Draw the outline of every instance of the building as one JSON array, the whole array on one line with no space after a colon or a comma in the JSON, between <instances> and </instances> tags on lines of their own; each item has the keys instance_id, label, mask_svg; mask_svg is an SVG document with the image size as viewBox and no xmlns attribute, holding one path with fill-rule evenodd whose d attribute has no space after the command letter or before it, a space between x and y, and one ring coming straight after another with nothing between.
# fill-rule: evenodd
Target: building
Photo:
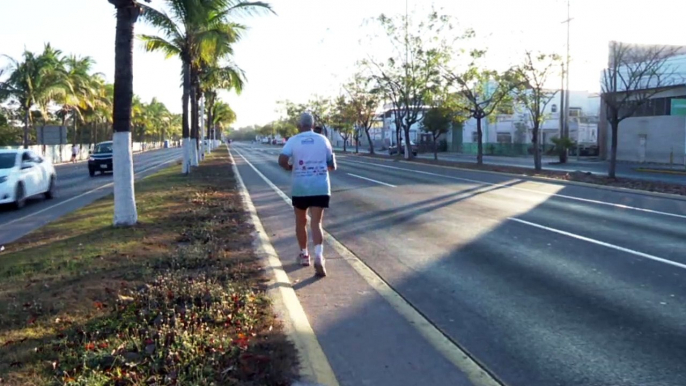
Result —
<instances>
[{"instance_id":1,"label":"building","mask_svg":"<svg viewBox=\"0 0 686 386\"><path fill-rule=\"evenodd\" d=\"M533 127L529 113L522 106L515 106L515 113L511 115L502 114L493 116L482 121L483 142L486 154L503 155L525 155L531 152L531 146L533 134ZM599 95L584 91L570 90L569 124L569 137L576 143L597 145L598 120L600 104ZM560 121L562 112L560 108L560 95L558 92L551 102L546 106L545 113L546 118L540 128L540 141L546 149L552 151L553 139L560 137ZM477 119L469 119L464 125L462 132L462 141L461 152L469 154L476 154L478 145L477 126Z\"/></svg>"},{"instance_id":2,"label":"building","mask_svg":"<svg viewBox=\"0 0 686 386\"><path fill-rule=\"evenodd\" d=\"M686 164L686 107L686 81L684 77L686 73L686 47L668 47L668 54L665 64L669 69L669 73L674 73L671 79L667 82L667 86L655 89L655 93L650 99L648 103L639 108L633 116L622 121L619 126L618 135L617 160L621 161L645 163L667 163ZM602 107L599 128L599 144L601 152L601 158L606 159L610 158L612 132L611 127L606 118L606 109ZM640 51L662 46L630 45L638 54L633 56L641 58ZM610 48L608 58L608 65L612 65L614 59ZM617 42L610 42L610 47Z\"/></svg>"}]
</instances>

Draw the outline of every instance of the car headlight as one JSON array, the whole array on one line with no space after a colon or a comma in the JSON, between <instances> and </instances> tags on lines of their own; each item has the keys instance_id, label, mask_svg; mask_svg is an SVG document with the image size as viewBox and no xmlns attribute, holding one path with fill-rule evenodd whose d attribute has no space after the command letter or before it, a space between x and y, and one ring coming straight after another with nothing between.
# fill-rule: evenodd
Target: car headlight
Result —
<instances>
[{"instance_id":1,"label":"car headlight","mask_svg":"<svg viewBox=\"0 0 686 386\"><path fill-rule=\"evenodd\" d=\"M3 183L7 181L8 180L8 176L3 176L1 177L0 178L0 183Z\"/></svg>"},{"instance_id":2,"label":"car headlight","mask_svg":"<svg viewBox=\"0 0 686 386\"><path fill-rule=\"evenodd\" d=\"M88 161L94 161L96 160L92 157L89 157Z\"/></svg>"}]
</instances>

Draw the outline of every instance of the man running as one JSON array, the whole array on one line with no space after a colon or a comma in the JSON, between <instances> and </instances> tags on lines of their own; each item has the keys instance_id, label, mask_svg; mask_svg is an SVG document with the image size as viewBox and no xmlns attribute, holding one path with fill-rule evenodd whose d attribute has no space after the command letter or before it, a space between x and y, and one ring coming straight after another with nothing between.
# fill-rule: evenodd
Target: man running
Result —
<instances>
[{"instance_id":1,"label":"man running","mask_svg":"<svg viewBox=\"0 0 686 386\"><path fill-rule=\"evenodd\" d=\"M315 246L315 256L314 267L317 276L326 276L325 262L323 255L323 240L322 221L324 209L328 208L331 194L329 172L336 169L336 164L331 145L327 138L322 135L313 132L314 120L312 115L304 112L299 119L298 128L300 133L290 138L283 147L278 161L280 166L286 170L292 172L292 203L294 208L296 227L296 235L300 250L298 261L300 265L310 266L310 256L308 251L307 214L309 209L313 242Z\"/></svg>"}]
</instances>

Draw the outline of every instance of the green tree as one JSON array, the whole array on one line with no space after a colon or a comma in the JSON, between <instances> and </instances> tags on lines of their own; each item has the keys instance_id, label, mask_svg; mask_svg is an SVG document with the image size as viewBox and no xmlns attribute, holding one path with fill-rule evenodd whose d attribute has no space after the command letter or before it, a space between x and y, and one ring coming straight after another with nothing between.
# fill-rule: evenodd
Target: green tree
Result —
<instances>
[{"instance_id":1,"label":"green tree","mask_svg":"<svg viewBox=\"0 0 686 386\"><path fill-rule=\"evenodd\" d=\"M29 145L29 131L33 120L31 113L33 107L46 106L51 100L64 93L68 86L61 60L61 52L52 48L51 44L46 44L42 53L37 55L28 51L24 52L20 61L8 57L10 64L8 70L9 74L7 79L0 83L0 101L12 100L17 102L22 113L24 122L23 145L27 149Z\"/></svg>"},{"instance_id":2,"label":"green tree","mask_svg":"<svg viewBox=\"0 0 686 386\"><path fill-rule=\"evenodd\" d=\"M450 57L449 43L444 38L452 28L449 17L431 11L426 20L416 23L409 16L395 17L379 16L377 19L392 44L393 55L381 63L373 59L366 62L370 64L379 88L384 92L386 99L392 103L396 130L396 143L401 144L400 134L401 130L409 145L411 128L421 120L421 115L431 94L441 83L440 68L445 66ZM413 158L409 146L405 146L405 159Z\"/></svg>"},{"instance_id":3,"label":"green tree","mask_svg":"<svg viewBox=\"0 0 686 386\"><path fill-rule=\"evenodd\" d=\"M462 103L462 108L466 110L472 118L476 119L478 148L477 157L477 164L483 165L483 140L482 119L488 119L493 113L512 108L514 89L518 86L512 69L502 73L484 68L480 63L485 54L484 50L475 50L470 53L471 61L464 72L444 70L444 76L462 97L466 103Z\"/></svg>"},{"instance_id":4,"label":"green tree","mask_svg":"<svg viewBox=\"0 0 686 386\"><path fill-rule=\"evenodd\" d=\"M228 127L234 123L236 119L236 115L232 108L228 104L221 101L214 103L210 116L211 118L210 125L212 129L216 131L216 138L221 138L221 134L228 130Z\"/></svg>"},{"instance_id":5,"label":"green tree","mask_svg":"<svg viewBox=\"0 0 686 386\"><path fill-rule=\"evenodd\" d=\"M364 130L369 146L369 150L370 154L374 155L374 145L370 135L370 131L373 126L377 113L377 111L382 101L382 94L374 85L374 80L370 77L365 76L359 72L354 75L349 83L344 86L356 115L356 125L357 129L355 132L356 152L358 148L360 132Z\"/></svg>"},{"instance_id":6,"label":"green tree","mask_svg":"<svg viewBox=\"0 0 686 386\"><path fill-rule=\"evenodd\" d=\"M546 108L556 94L558 90L549 90L546 86L559 68L560 56L553 54L533 54L528 51L522 64L514 70L514 74L517 79L519 86L517 90L517 100L528 114L531 121L532 129L532 142L534 149L534 162L535 170L539 172L542 168L541 159L541 145L539 142L540 132L540 128L547 117Z\"/></svg>"},{"instance_id":7,"label":"green tree","mask_svg":"<svg viewBox=\"0 0 686 386\"><path fill-rule=\"evenodd\" d=\"M143 15L146 21L160 30L162 36L141 35L147 51L162 51L169 57L179 57L182 62L183 86L183 109L184 139L188 135L195 140L195 151L197 152L199 133L199 109L198 102L202 94L200 83L201 67L203 63L213 63L217 60L212 56L218 53L225 54L233 52L231 46L239 40L246 27L240 24L229 21L230 17L254 14L271 8L267 3L232 0L164 0L171 14L144 5ZM188 163L184 161L184 172L189 173ZM187 125L190 114L191 128ZM193 163L197 162L196 156ZM191 110L189 114L189 103Z\"/></svg>"},{"instance_id":8,"label":"green tree","mask_svg":"<svg viewBox=\"0 0 686 386\"><path fill-rule=\"evenodd\" d=\"M333 101L331 108L330 126L340 134L344 141L343 148L343 152L347 152L347 141L353 136L356 129L357 118L357 111L350 99L344 96L340 96Z\"/></svg>"}]
</instances>

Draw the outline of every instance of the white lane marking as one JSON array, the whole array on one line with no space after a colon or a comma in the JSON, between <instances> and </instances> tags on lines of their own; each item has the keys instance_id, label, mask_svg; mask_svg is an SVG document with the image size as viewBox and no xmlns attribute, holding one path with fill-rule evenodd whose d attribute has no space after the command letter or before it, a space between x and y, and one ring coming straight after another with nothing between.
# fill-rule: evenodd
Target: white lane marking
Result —
<instances>
[{"instance_id":1,"label":"white lane marking","mask_svg":"<svg viewBox=\"0 0 686 386\"><path fill-rule=\"evenodd\" d=\"M500 386L501 383L485 370L465 351L435 326L381 277L347 248L332 236L324 230L323 232L324 240L343 257L343 260L347 263L404 318L439 352L456 367L464 373L474 386ZM288 204L292 204L291 199L254 166L240 151L233 149L269 187Z\"/></svg>"},{"instance_id":2,"label":"white lane marking","mask_svg":"<svg viewBox=\"0 0 686 386\"><path fill-rule=\"evenodd\" d=\"M678 218L682 219L686 219L686 215L672 213L630 206L583 198L560 194L543 192L535 190L511 186L503 184L493 183L465 178L451 176L435 173L404 168L397 167L367 162L362 162L346 160L339 160L339 163L351 163L375 166L382 168L392 169L427 175L435 176L450 179L499 187L543 195L552 196L577 201L618 208L666 216ZM476 170L473 172L477 173L480 171Z\"/></svg>"},{"instance_id":3,"label":"white lane marking","mask_svg":"<svg viewBox=\"0 0 686 386\"><path fill-rule=\"evenodd\" d=\"M686 264L684 264L645 253L622 247L612 244L593 239L583 236L534 223L516 218L508 218L508 220L544 230L587 242L630 254L648 259L681 268L686 270Z\"/></svg>"},{"instance_id":4,"label":"white lane marking","mask_svg":"<svg viewBox=\"0 0 686 386\"><path fill-rule=\"evenodd\" d=\"M83 193L55 204L19 218L10 221L1 225L0 224L0 228L7 226L45 212L67 203L103 189L113 186L113 182L111 182L106 184ZM179 157L175 157L175 158L159 164L154 165L145 169L139 171L134 174L136 176L157 167L163 166L169 163L176 161Z\"/></svg>"},{"instance_id":5,"label":"white lane marking","mask_svg":"<svg viewBox=\"0 0 686 386\"><path fill-rule=\"evenodd\" d=\"M396 188L397 186L369 178L354 174L350 173L346 173L350 176L360 179L368 181L375 183L393 188Z\"/></svg>"}]
</instances>

